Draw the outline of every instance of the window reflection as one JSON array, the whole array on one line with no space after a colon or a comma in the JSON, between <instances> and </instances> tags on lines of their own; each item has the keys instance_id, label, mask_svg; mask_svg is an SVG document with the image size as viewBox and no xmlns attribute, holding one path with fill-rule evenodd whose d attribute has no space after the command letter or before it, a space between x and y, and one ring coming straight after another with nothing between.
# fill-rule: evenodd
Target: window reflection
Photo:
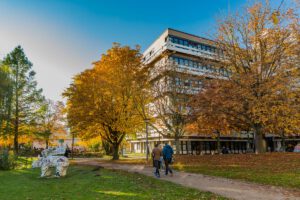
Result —
<instances>
[{"instance_id":1,"label":"window reflection","mask_svg":"<svg viewBox=\"0 0 300 200\"><path fill-rule=\"evenodd\" d=\"M217 52L216 48L212 46L206 44L202 44L192 41L188 40L173 36L169 36L169 41L171 41L173 43L178 44L192 48L194 48L210 52L215 53Z\"/></svg>"}]
</instances>

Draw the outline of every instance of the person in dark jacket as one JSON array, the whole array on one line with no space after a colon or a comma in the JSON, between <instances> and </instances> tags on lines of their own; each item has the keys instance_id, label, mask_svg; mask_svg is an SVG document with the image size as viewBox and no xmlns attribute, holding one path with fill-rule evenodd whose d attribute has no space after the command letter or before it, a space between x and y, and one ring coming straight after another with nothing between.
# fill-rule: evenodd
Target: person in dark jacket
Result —
<instances>
[{"instance_id":1,"label":"person in dark jacket","mask_svg":"<svg viewBox=\"0 0 300 200\"><path fill-rule=\"evenodd\" d=\"M169 175L168 174L169 171L172 177L173 175L173 173L170 167L170 165L172 162L172 157L174 153L172 148L169 144L165 143L165 146L163 148L163 157L165 164L165 175Z\"/></svg>"},{"instance_id":2,"label":"person in dark jacket","mask_svg":"<svg viewBox=\"0 0 300 200\"><path fill-rule=\"evenodd\" d=\"M228 150L224 145L222 149L222 154L229 154L229 151Z\"/></svg>"},{"instance_id":3,"label":"person in dark jacket","mask_svg":"<svg viewBox=\"0 0 300 200\"><path fill-rule=\"evenodd\" d=\"M66 150L65 151L64 156L68 158L70 153L71 153L71 151L68 146L66 146Z\"/></svg>"}]
</instances>

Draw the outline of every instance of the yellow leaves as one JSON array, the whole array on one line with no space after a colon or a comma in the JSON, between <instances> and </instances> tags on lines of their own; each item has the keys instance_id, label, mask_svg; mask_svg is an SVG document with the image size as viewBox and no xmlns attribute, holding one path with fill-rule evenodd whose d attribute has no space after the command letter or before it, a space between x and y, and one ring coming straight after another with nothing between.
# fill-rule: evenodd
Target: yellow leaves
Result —
<instances>
[{"instance_id":1,"label":"yellow leaves","mask_svg":"<svg viewBox=\"0 0 300 200\"><path fill-rule=\"evenodd\" d=\"M82 146L87 148L88 147L89 147L99 144L100 140L101 142L101 138L100 136L96 136L94 137L89 139L83 140L78 141L76 144L77 145Z\"/></svg>"},{"instance_id":2,"label":"yellow leaves","mask_svg":"<svg viewBox=\"0 0 300 200\"><path fill-rule=\"evenodd\" d=\"M90 70L87 70L76 76L76 80L64 94L68 97L68 119L71 124L72 128L79 132L81 137L91 138L96 137L94 133L102 135L107 134L105 138L113 137L114 139L119 137L119 133L132 133L140 127L142 119L136 109L136 106L134 100L136 96L142 94L141 90L136 83L140 81L135 78L140 71L142 66L140 60L140 52L136 49L132 49L126 46L122 47L115 43L112 48L108 50L106 54L102 55L101 60L95 63L94 67Z\"/></svg>"},{"instance_id":3,"label":"yellow leaves","mask_svg":"<svg viewBox=\"0 0 300 200\"><path fill-rule=\"evenodd\" d=\"M271 18L274 24L277 25L279 22L279 18L280 14L279 11L275 11L271 14Z\"/></svg>"},{"instance_id":4,"label":"yellow leaves","mask_svg":"<svg viewBox=\"0 0 300 200\"><path fill-rule=\"evenodd\" d=\"M252 6L248 8L247 12L238 14L234 18L231 16L225 18L219 28L218 40L219 48L224 50L225 58L224 67L231 70L232 74L227 80L209 80L204 82L205 89L198 95L193 106L196 111L198 127L203 130L222 129L226 132L226 130L251 130L257 125L262 126L265 133L271 133L278 134L283 130L287 132L299 133L300 127L299 115L300 109L299 100L299 72L295 67L299 61L299 46L295 35L290 27L297 27L294 21L291 20L292 10L284 10L273 11L268 3L256 3Z\"/></svg>"},{"instance_id":5,"label":"yellow leaves","mask_svg":"<svg viewBox=\"0 0 300 200\"><path fill-rule=\"evenodd\" d=\"M2 136L0 139L0 146L5 147L14 145L13 144L13 137L11 136L9 137L3 138Z\"/></svg>"}]
</instances>

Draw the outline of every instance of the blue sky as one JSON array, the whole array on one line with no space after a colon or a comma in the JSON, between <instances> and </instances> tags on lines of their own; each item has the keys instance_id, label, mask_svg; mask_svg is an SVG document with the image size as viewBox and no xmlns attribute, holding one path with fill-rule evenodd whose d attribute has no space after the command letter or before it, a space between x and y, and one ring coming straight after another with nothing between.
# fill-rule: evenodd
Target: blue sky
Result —
<instances>
[{"instance_id":1,"label":"blue sky","mask_svg":"<svg viewBox=\"0 0 300 200\"><path fill-rule=\"evenodd\" d=\"M72 76L90 67L92 62L100 59L101 54L111 47L113 42L133 46L137 44L141 46L143 50L168 27L205 37L211 35L216 27L215 20L223 14L228 12L228 8L233 12L241 9L248 0L188 0L182 1L172 0L168 1L158 0L147 1L137 0L118 1L108 0L40 0L0 0L0 59L17 45L21 45L34 65L34 69L37 73L38 86L43 88L45 96L54 100L62 100L61 93L70 84ZM276 4L280 0L273 0Z\"/></svg>"}]
</instances>

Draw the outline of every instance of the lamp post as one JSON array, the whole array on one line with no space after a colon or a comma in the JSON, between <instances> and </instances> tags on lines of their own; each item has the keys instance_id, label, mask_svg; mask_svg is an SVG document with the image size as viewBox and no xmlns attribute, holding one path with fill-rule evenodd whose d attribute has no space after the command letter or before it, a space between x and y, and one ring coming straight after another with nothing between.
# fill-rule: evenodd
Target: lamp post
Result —
<instances>
[{"instance_id":1,"label":"lamp post","mask_svg":"<svg viewBox=\"0 0 300 200\"><path fill-rule=\"evenodd\" d=\"M149 119L145 118L147 119L144 119L146 126L146 161L148 161L149 157L149 153L148 138L148 127Z\"/></svg>"}]
</instances>

